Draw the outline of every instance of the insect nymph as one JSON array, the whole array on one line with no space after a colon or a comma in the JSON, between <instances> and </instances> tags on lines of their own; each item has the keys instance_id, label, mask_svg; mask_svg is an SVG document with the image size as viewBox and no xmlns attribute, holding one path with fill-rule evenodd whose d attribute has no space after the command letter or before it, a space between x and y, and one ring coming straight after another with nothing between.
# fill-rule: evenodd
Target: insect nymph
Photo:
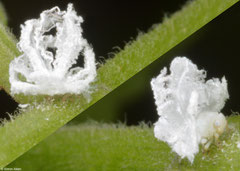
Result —
<instances>
[{"instance_id":1,"label":"insect nymph","mask_svg":"<svg viewBox=\"0 0 240 171\"><path fill-rule=\"evenodd\" d=\"M154 131L155 137L168 143L176 153L183 158L187 157L192 163L195 155L199 150L199 144L203 145L206 150L209 146L215 137L216 141L227 126L227 122L224 116L220 111L224 107L226 99L229 98L226 79L223 77L221 81L218 79L212 79L205 81L206 73L204 70L198 70L197 66L188 59L184 57L176 57L172 62L170 68L171 73L167 76L167 70L165 67L158 76L152 79L151 84L157 108L158 115L160 116L159 120L155 123Z\"/></svg>"},{"instance_id":2,"label":"insect nymph","mask_svg":"<svg viewBox=\"0 0 240 171\"><path fill-rule=\"evenodd\" d=\"M90 83L94 81L96 76L96 70L95 55L87 40L82 37L82 31L81 24L83 21L82 17L78 16L74 10L72 4L69 4L67 11L62 11L57 7L42 12L39 19L32 19L27 21L20 27L22 28L20 40L18 47L23 54L12 61L9 68L11 88L11 94L17 94L21 93L34 95L39 94L45 94L50 95L70 93L75 94L87 93L90 86ZM80 54L84 57L84 67L73 67ZM47 34L54 28L56 29L56 35ZM56 49L55 53L48 49Z\"/></svg>"}]
</instances>

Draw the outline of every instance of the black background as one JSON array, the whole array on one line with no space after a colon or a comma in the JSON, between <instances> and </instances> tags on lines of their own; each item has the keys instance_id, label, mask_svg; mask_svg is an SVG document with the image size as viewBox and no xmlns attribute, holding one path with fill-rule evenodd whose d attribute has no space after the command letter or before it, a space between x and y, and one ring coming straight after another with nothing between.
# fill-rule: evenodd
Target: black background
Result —
<instances>
[{"instance_id":1,"label":"black background","mask_svg":"<svg viewBox=\"0 0 240 171\"><path fill-rule=\"evenodd\" d=\"M158 60L117 89L101 100L95 105L75 119L75 121L83 120L87 118L93 118L98 120L111 121L125 121L129 124L136 124L140 121L155 122L157 118L156 110L151 90L149 84L150 79L158 74L164 65L168 65L171 59L175 56L186 56L193 60L199 67L208 70L208 77L221 77L225 75L229 83L229 87L230 99L227 103L223 111L225 115L229 115L232 111L239 111L240 106L238 100L240 94L239 71L239 44L240 36L239 32L240 28L240 7L238 3L192 36L166 54L163 58ZM66 9L68 2L72 2L78 14L82 16L85 20L82 26L84 31L84 36L93 47L98 61L111 57L108 52L113 51L113 47L117 46L122 48L126 42L137 36L139 30L145 32L154 24L161 22L164 16L169 15L180 8L187 0L166 1L158 0L149 0L144 2L138 1L93 1L89 0L61 1L52 0L54 1L38 0L30 1L22 0L20 1L12 0L3 1L9 16L9 25L16 37L19 38L20 28L20 24L23 24L25 20L33 18L39 18L39 14L43 11L57 5L62 9Z\"/></svg>"},{"instance_id":2,"label":"black background","mask_svg":"<svg viewBox=\"0 0 240 171\"><path fill-rule=\"evenodd\" d=\"M40 13L44 10L49 9L55 6L59 6L61 10L66 10L67 4L71 2L74 6L77 13L83 17L84 21L82 25L84 32L84 36L93 47L97 57L108 57L108 53L113 51L113 47L117 46L122 48L129 40L136 37L139 31L143 31L146 32L153 24L161 22L164 16L168 15L181 8L184 4L186 0L176 0L173 2L166 0L158 0L138 1L125 1L111 0L113 1L105 0L55 0L23 0L19 1L13 0L2 0L9 16L9 25L15 35L19 38L20 30L20 24L23 24L26 20L34 18L39 18Z\"/></svg>"}]
</instances>

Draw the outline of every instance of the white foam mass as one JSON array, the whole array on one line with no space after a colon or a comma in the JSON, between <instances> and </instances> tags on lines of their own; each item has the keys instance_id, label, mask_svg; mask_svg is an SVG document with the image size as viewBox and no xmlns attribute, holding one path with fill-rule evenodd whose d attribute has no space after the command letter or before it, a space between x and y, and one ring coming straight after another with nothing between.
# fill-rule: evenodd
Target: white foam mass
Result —
<instances>
[{"instance_id":1,"label":"white foam mass","mask_svg":"<svg viewBox=\"0 0 240 171\"><path fill-rule=\"evenodd\" d=\"M155 137L160 140L167 142L171 147L173 151L183 158L186 157L192 162L193 162L195 154L197 154L199 150L199 144L201 143L208 147L211 142L212 138L217 138L224 130L227 124L225 117L220 111L224 107L226 99L229 98L227 87L227 82L224 77L220 80L215 78L205 81L206 75L206 71L202 70L198 70L197 66L185 57L176 57L171 63L170 70L170 74L167 74L167 68L164 68L158 76L152 79L151 84L157 108L158 115L160 116L159 120L155 123L154 130Z\"/></svg>"},{"instance_id":2,"label":"white foam mass","mask_svg":"<svg viewBox=\"0 0 240 171\"><path fill-rule=\"evenodd\" d=\"M96 76L96 70L95 55L92 48L90 47L88 43L82 36L82 31L81 24L83 21L82 17L77 15L73 8L73 4L69 4L67 10L68 11L62 11L57 7L42 12L39 19L35 19L27 20L24 25L21 25L21 36L18 45L19 50L24 53L13 60L10 64L9 69L11 89L11 94L17 94L22 93L26 95L35 95L39 94L52 95L69 93L74 94L88 93L89 91L90 83L94 81ZM78 58L78 57L82 57L84 62L83 67L77 67L73 66ZM56 28L56 34L50 32Z\"/></svg>"}]
</instances>

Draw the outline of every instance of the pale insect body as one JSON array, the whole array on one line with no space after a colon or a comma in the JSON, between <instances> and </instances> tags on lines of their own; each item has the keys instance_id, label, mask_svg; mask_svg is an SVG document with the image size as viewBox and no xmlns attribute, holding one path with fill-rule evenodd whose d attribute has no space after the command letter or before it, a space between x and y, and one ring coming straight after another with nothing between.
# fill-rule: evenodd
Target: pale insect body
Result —
<instances>
[{"instance_id":1,"label":"pale insect body","mask_svg":"<svg viewBox=\"0 0 240 171\"><path fill-rule=\"evenodd\" d=\"M157 108L157 111L160 117L158 121L155 123L154 132L155 137L168 143L177 154L183 158L187 157L192 163L195 155L199 152L199 144L203 145L206 150L209 146L215 137L216 141L227 126L227 122L224 116L220 111L224 107L226 99L229 97L227 87L227 80L223 77L221 81L218 79L211 79L205 82L206 74L205 70L198 70L197 66L192 63L191 61L184 57L176 57L172 62L170 68L171 73L168 76L166 67L161 71L160 75L152 79L151 84Z\"/></svg>"},{"instance_id":2,"label":"pale insect body","mask_svg":"<svg viewBox=\"0 0 240 171\"><path fill-rule=\"evenodd\" d=\"M197 118L197 127L199 138L200 143L203 145L204 150L208 150L209 147L215 138L215 141L217 141L219 137L224 131L227 127L227 121L225 117L222 113L212 112L203 112L205 113L201 113Z\"/></svg>"},{"instance_id":3,"label":"pale insect body","mask_svg":"<svg viewBox=\"0 0 240 171\"><path fill-rule=\"evenodd\" d=\"M200 142L203 146L204 150L208 150L209 147L215 138L215 141L217 141L220 135L223 133L227 126L227 121L224 115L221 113L209 111L198 113L199 104L198 100L199 98L199 94L197 91L193 91L190 97L188 108L187 110L188 112L189 113L193 115L197 114L196 121L196 129L198 137L198 142Z\"/></svg>"}]
</instances>

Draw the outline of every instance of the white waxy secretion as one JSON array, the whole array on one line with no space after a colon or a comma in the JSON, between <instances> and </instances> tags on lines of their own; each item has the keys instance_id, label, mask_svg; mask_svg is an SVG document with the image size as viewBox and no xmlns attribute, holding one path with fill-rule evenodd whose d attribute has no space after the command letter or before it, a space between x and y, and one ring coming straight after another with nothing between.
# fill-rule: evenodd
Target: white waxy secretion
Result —
<instances>
[{"instance_id":1,"label":"white waxy secretion","mask_svg":"<svg viewBox=\"0 0 240 171\"><path fill-rule=\"evenodd\" d=\"M22 93L26 95L31 94L31 95L42 94L50 95L70 93L73 94L79 94L83 93L87 94L89 91L90 83L94 81L96 76L96 70L95 55L88 43L82 36L82 29L80 25L83 21L82 17L78 16L74 10L72 4L68 4L67 11L62 11L57 7L42 12L39 19L33 19L26 21L24 25L21 26L21 36L18 45L19 50L24 53L12 61L9 70L10 74L11 94L17 94ZM78 57L83 57L84 62L83 67L75 67ZM53 29L56 29L56 35L50 33Z\"/></svg>"},{"instance_id":2,"label":"white waxy secretion","mask_svg":"<svg viewBox=\"0 0 240 171\"><path fill-rule=\"evenodd\" d=\"M178 154L182 158L187 157L192 163L195 155L199 152L199 144L202 144L206 150L214 138L217 139L223 132L227 125L227 122L223 114L220 112L229 96L227 88L227 80L223 77L221 81L215 78L205 81L206 73L204 70L198 70L197 66L188 59L184 57L176 57L172 62L170 68L170 74L167 76L167 70L165 67L158 76L152 79L151 84L157 108L157 111L160 117L158 121L155 123L154 132L156 138L166 142L171 146L172 150Z\"/></svg>"}]
</instances>

